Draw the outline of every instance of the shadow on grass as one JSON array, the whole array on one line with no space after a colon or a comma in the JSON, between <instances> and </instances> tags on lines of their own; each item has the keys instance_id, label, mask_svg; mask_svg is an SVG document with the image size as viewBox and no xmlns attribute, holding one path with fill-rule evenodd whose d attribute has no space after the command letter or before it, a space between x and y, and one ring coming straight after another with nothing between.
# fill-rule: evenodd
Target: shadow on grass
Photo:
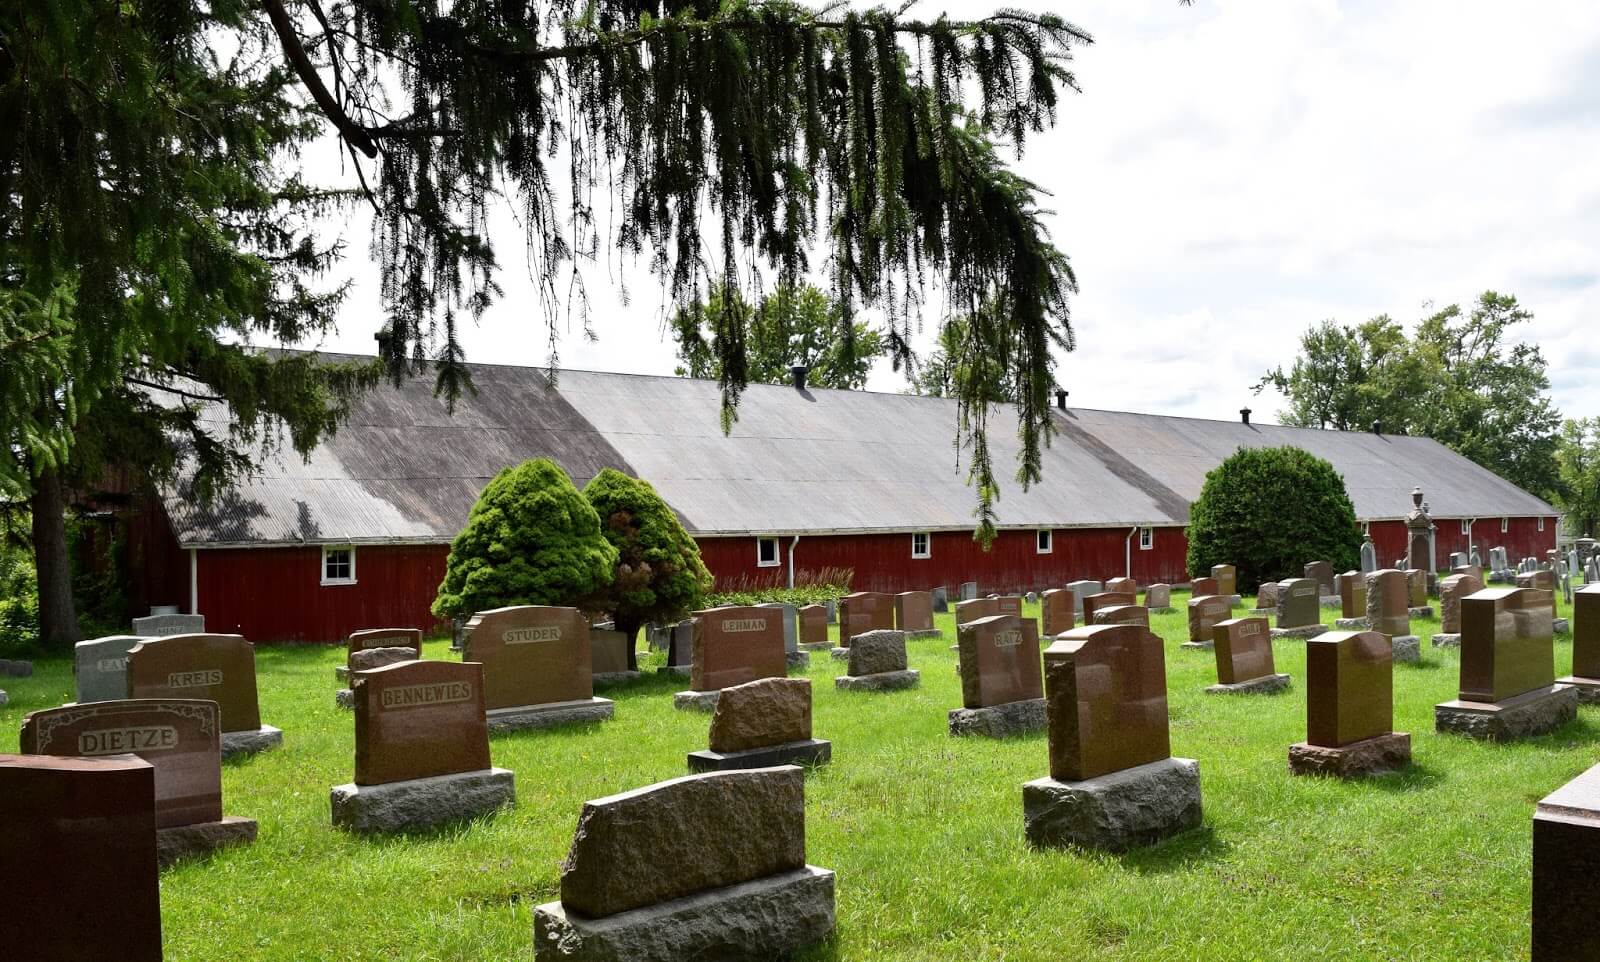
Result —
<instances>
[{"instance_id":1,"label":"shadow on grass","mask_svg":"<svg viewBox=\"0 0 1600 962\"><path fill-rule=\"evenodd\" d=\"M1232 851L1233 845L1217 835L1211 824L1203 824L1201 827L1150 847L1136 849L1116 856L1123 867L1140 874L1163 874L1186 870L1200 864L1226 858Z\"/></svg>"},{"instance_id":2,"label":"shadow on grass","mask_svg":"<svg viewBox=\"0 0 1600 962\"><path fill-rule=\"evenodd\" d=\"M1404 769L1381 774L1362 779L1351 780L1351 784L1360 785L1368 785L1377 790L1395 794L1408 793L1430 789L1445 782L1445 776L1437 770L1427 765L1414 761Z\"/></svg>"}]
</instances>

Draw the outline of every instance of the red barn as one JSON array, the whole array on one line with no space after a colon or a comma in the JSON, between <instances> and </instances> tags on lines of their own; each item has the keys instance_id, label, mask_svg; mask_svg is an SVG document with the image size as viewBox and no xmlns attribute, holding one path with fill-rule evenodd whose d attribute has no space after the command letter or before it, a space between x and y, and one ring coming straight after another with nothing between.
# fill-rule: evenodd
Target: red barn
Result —
<instances>
[{"instance_id":1,"label":"red barn","mask_svg":"<svg viewBox=\"0 0 1600 962\"><path fill-rule=\"evenodd\" d=\"M365 626L434 626L429 610L453 540L481 488L503 467L542 455L561 463L579 487L608 465L649 480L681 516L720 583L784 583L797 571L848 566L859 590L897 591L977 581L985 591L1030 589L1127 574L1142 583L1186 583L1184 525L1206 473L1239 447L1295 445L1330 461L1340 473L1386 564L1403 555L1411 489L1422 486L1436 518L1439 564L1469 544L1506 547L1512 558L1539 555L1556 544L1556 509L1431 440L1066 408L1053 411L1058 433L1044 455L1044 481L1028 491L1007 483L998 504L1001 533L988 553L972 542L974 493L965 482L967 466L954 447L956 402L904 395L762 385L749 386L730 434L721 433L716 382L564 370L553 383L542 368L478 365L472 370L477 389L450 414L424 378L376 390L359 402L349 423L304 462L291 453L269 458L261 471L206 508L173 487L130 526L130 541L141 600L206 614L208 628L266 641L333 641ZM991 414L989 437L996 468L1009 476L1017 450L1014 416L1006 408Z\"/></svg>"}]
</instances>

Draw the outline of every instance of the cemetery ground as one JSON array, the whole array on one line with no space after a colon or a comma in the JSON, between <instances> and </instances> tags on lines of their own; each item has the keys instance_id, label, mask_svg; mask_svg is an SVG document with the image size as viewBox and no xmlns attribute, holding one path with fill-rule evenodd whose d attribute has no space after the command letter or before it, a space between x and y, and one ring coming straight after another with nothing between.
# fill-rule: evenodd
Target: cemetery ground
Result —
<instances>
[{"instance_id":1,"label":"cemetery ground","mask_svg":"<svg viewBox=\"0 0 1600 962\"><path fill-rule=\"evenodd\" d=\"M1021 785L1048 772L1045 734L1002 742L946 735L946 711L960 705L952 614L936 616L944 638L909 642L911 667L922 671L919 689L881 694L835 691L832 679L844 666L820 652L811 661L816 735L833 741L833 762L807 778L807 861L837 871L837 932L801 958L854 960L1043 959L1510 959L1528 956L1531 818L1535 801L1591 766L1600 754L1600 708L1581 708L1578 721L1549 736L1499 745L1433 733L1433 704L1455 697L1460 652L1427 645L1439 622L1415 620L1412 631L1424 639L1422 664L1395 666L1395 729L1413 734L1413 768L1360 783L1288 775L1286 749L1305 737L1304 642L1275 641L1276 668L1295 678L1290 692L1272 696L1204 695L1216 676L1212 652L1184 650L1186 593L1174 592L1178 613L1151 617L1166 646L1173 755L1200 760L1205 806L1204 829L1126 856L1030 850L1022 839ZM532 908L558 896L557 874L583 801L685 774L685 752L705 748L709 716L672 707L683 678L652 678L601 692L617 701L613 722L492 737L493 761L516 772L518 805L484 820L423 835L374 840L344 834L330 826L328 790L353 774L353 717L335 707L333 670L344 649L260 646L258 664L262 718L286 731L283 749L224 765L224 810L260 820L259 842L167 870L161 884L166 957L176 960L490 960L531 959ZM6 680L12 703L0 712L0 751L15 751L23 713L72 699L70 662L38 661L34 677ZM1571 639L1557 639L1557 675L1570 668ZM453 659L444 641L430 641L426 658Z\"/></svg>"}]
</instances>

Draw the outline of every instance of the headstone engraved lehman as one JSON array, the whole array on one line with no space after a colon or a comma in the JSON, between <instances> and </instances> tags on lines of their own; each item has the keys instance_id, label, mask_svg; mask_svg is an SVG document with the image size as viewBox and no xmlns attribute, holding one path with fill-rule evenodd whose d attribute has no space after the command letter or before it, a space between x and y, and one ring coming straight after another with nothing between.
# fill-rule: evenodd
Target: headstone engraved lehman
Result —
<instances>
[{"instance_id":1,"label":"headstone engraved lehman","mask_svg":"<svg viewBox=\"0 0 1600 962\"><path fill-rule=\"evenodd\" d=\"M804 772L799 766L780 767L692 775L584 803L569 854L561 866L560 900L537 906L534 921L535 962L679 962L690 959L781 959L826 938L835 928L834 873L805 863Z\"/></svg>"},{"instance_id":2,"label":"headstone engraved lehman","mask_svg":"<svg viewBox=\"0 0 1600 962\"><path fill-rule=\"evenodd\" d=\"M948 728L950 735L982 735L990 737L1004 737L1044 729L1045 717L1040 649L1036 621L1009 615L998 615L962 625L958 631L958 663L962 684L962 707L949 711Z\"/></svg>"},{"instance_id":3,"label":"headstone engraved lehman","mask_svg":"<svg viewBox=\"0 0 1600 962\"><path fill-rule=\"evenodd\" d=\"M29 892L8 915L20 924L6 924L5 958L31 962L88 962L95 959L122 962L159 962L162 958L154 768L131 753L91 758L0 754L0 862L15 885L27 884Z\"/></svg>"},{"instance_id":4,"label":"headstone engraved lehman","mask_svg":"<svg viewBox=\"0 0 1600 962\"><path fill-rule=\"evenodd\" d=\"M479 816L515 803L514 775L491 764L485 703L485 675L482 664L413 660L355 673L352 678L355 714L355 781L330 789L332 824L356 833L420 831L442 824Z\"/></svg>"},{"instance_id":5,"label":"headstone engraved lehman","mask_svg":"<svg viewBox=\"0 0 1600 962\"><path fill-rule=\"evenodd\" d=\"M1192 596L1188 603L1188 617L1189 639L1182 647L1192 649L1211 648L1214 642L1213 629L1216 624L1229 618L1232 611L1227 599L1213 595Z\"/></svg>"},{"instance_id":6,"label":"headstone engraved lehman","mask_svg":"<svg viewBox=\"0 0 1600 962\"><path fill-rule=\"evenodd\" d=\"M1409 734L1393 732L1393 651L1385 635L1371 631L1331 632L1307 641L1307 740L1288 749L1291 773L1357 777L1405 767L1411 759Z\"/></svg>"},{"instance_id":7,"label":"headstone engraved lehman","mask_svg":"<svg viewBox=\"0 0 1600 962\"><path fill-rule=\"evenodd\" d=\"M94 702L32 712L23 721L20 744L23 754L86 757L134 754L153 765L159 860L164 866L189 855L204 854L225 846L253 842L258 834L254 819L223 816L220 713L214 701L173 699L137 699Z\"/></svg>"},{"instance_id":8,"label":"headstone engraved lehman","mask_svg":"<svg viewBox=\"0 0 1600 962\"><path fill-rule=\"evenodd\" d=\"M675 708L713 712L721 689L762 678L787 676L787 669L780 615L775 610L757 607L730 606L696 612L690 689L674 696ZM841 614L841 627L846 618Z\"/></svg>"},{"instance_id":9,"label":"headstone engraved lehman","mask_svg":"<svg viewBox=\"0 0 1600 962\"><path fill-rule=\"evenodd\" d=\"M1321 587L1314 577L1280 580L1278 587L1277 625L1271 632L1273 638L1295 638L1302 639L1314 637L1328 630L1320 621Z\"/></svg>"},{"instance_id":10,"label":"headstone engraved lehman","mask_svg":"<svg viewBox=\"0 0 1600 962\"><path fill-rule=\"evenodd\" d=\"M1028 842L1037 847L1077 846L1118 852L1200 826L1202 809L1198 762L1170 757L1163 647L1161 638L1140 625L1078 627L1044 652L1050 775L1023 785L1024 828Z\"/></svg>"},{"instance_id":11,"label":"headstone engraved lehman","mask_svg":"<svg viewBox=\"0 0 1600 962\"><path fill-rule=\"evenodd\" d=\"M1214 647L1217 669L1218 683L1205 689L1208 693L1219 694L1254 693L1269 693L1283 690L1290 686L1290 675L1275 672L1268 620L1260 616L1220 621L1213 627Z\"/></svg>"},{"instance_id":12,"label":"headstone engraved lehman","mask_svg":"<svg viewBox=\"0 0 1600 962\"><path fill-rule=\"evenodd\" d=\"M253 646L240 635L190 634L144 640L129 651L127 664L128 698L192 699L216 701L220 707L222 732L221 749L223 759L280 747L284 738L281 730L261 723Z\"/></svg>"},{"instance_id":13,"label":"headstone engraved lehman","mask_svg":"<svg viewBox=\"0 0 1600 962\"><path fill-rule=\"evenodd\" d=\"M1405 572L1394 569L1383 569L1366 576L1367 588L1367 620L1369 629L1390 637L1394 662L1417 662L1420 658L1420 640L1410 632L1410 581Z\"/></svg>"},{"instance_id":14,"label":"headstone engraved lehman","mask_svg":"<svg viewBox=\"0 0 1600 962\"><path fill-rule=\"evenodd\" d=\"M1533 818L1531 962L1561 962L1600 959L1600 929L1593 924L1593 880L1600 875L1600 765L1594 766L1538 802Z\"/></svg>"},{"instance_id":15,"label":"headstone engraved lehman","mask_svg":"<svg viewBox=\"0 0 1600 962\"><path fill-rule=\"evenodd\" d=\"M116 635L76 643L74 650L74 669L77 703L83 703L121 699L127 697L127 653L144 639L138 636Z\"/></svg>"},{"instance_id":16,"label":"headstone engraved lehman","mask_svg":"<svg viewBox=\"0 0 1600 962\"><path fill-rule=\"evenodd\" d=\"M708 750L689 752L686 763L692 772L762 768L790 764L822 765L831 759L831 742L813 738L811 681L805 678L766 678L723 689L710 724Z\"/></svg>"},{"instance_id":17,"label":"headstone engraved lehman","mask_svg":"<svg viewBox=\"0 0 1600 962\"><path fill-rule=\"evenodd\" d=\"M1560 684L1572 685L1582 703L1600 703L1600 584L1585 586L1573 593L1573 607L1572 674L1559 680Z\"/></svg>"},{"instance_id":18,"label":"headstone engraved lehman","mask_svg":"<svg viewBox=\"0 0 1600 962\"><path fill-rule=\"evenodd\" d=\"M575 608L536 606L514 606L479 612L468 622L461 660L482 665L484 699L490 732L548 728L564 724L607 720L614 715L614 702L594 696L588 620Z\"/></svg>"},{"instance_id":19,"label":"headstone engraved lehman","mask_svg":"<svg viewBox=\"0 0 1600 962\"><path fill-rule=\"evenodd\" d=\"M1555 683L1552 632L1553 594L1535 589L1500 588L1484 590L1462 600L1462 631L1459 699L1435 705L1436 730L1501 741L1548 733L1575 719L1578 697L1573 687Z\"/></svg>"},{"instance_id":20,"label":"headstone engraved lehman","mask_svg":"<svg viewBox=\"0 0 1600 962\"><path fill-rule=\"evenodd\" d=\"M880 630L858 635L849 650L847 675L834 678L837 689L844 690L871 691L886 691L915 687L919 682L919 672L908 668L904 633L890 630Z\"/></svg>"}]
</instances>

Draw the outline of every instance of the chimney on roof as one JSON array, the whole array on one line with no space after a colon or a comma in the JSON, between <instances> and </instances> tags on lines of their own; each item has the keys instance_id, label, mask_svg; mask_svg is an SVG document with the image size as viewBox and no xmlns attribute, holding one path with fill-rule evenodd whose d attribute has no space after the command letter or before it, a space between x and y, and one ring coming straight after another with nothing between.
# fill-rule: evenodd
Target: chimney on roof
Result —
<instances>
[{"instance_id":1,"label":"chimney on roof","mask_svg":"<svg viewBox=\"0 0 1600 962\"><path fill-rule=\"evenodd\" d=\"M1057 389L1055 393L1057 409L1065 411L1066 407L1066 402L1069 392L1063 389Z\"/></svg>"},{"instance_id":2,"label":"chimney on roof","mask_svg":"<svg viewBox=\"0 0 1600 962\"><path fill-rule=\"evenodd\" d=\"M795 389L802 392L806 390L809 367L805 365L795 365L790 367L792 382Z\"/></svg>"},{"instance_id":3,"label":"chimney on roof","mask_svg":"<svg viewBox=\"0 0 1600 962\"><path fill-rule=\"evenodd\" d=\"M1240 409L1241 423L1247 426L1250 424L1250 418L1252 411L1248 406Z\"/></svg>"},{"instance_id":4,"label":"chimney on roof","mask_svg":"<svg viewBox=\"0 0 1600 962\"><path fill-rule=\"evenodd\" d=\"M1373 423L1372 430L1374 434L1382 435L1383 431L1383 424L1381 419L1376 419Z\"/></svg>"}]
</instances>

